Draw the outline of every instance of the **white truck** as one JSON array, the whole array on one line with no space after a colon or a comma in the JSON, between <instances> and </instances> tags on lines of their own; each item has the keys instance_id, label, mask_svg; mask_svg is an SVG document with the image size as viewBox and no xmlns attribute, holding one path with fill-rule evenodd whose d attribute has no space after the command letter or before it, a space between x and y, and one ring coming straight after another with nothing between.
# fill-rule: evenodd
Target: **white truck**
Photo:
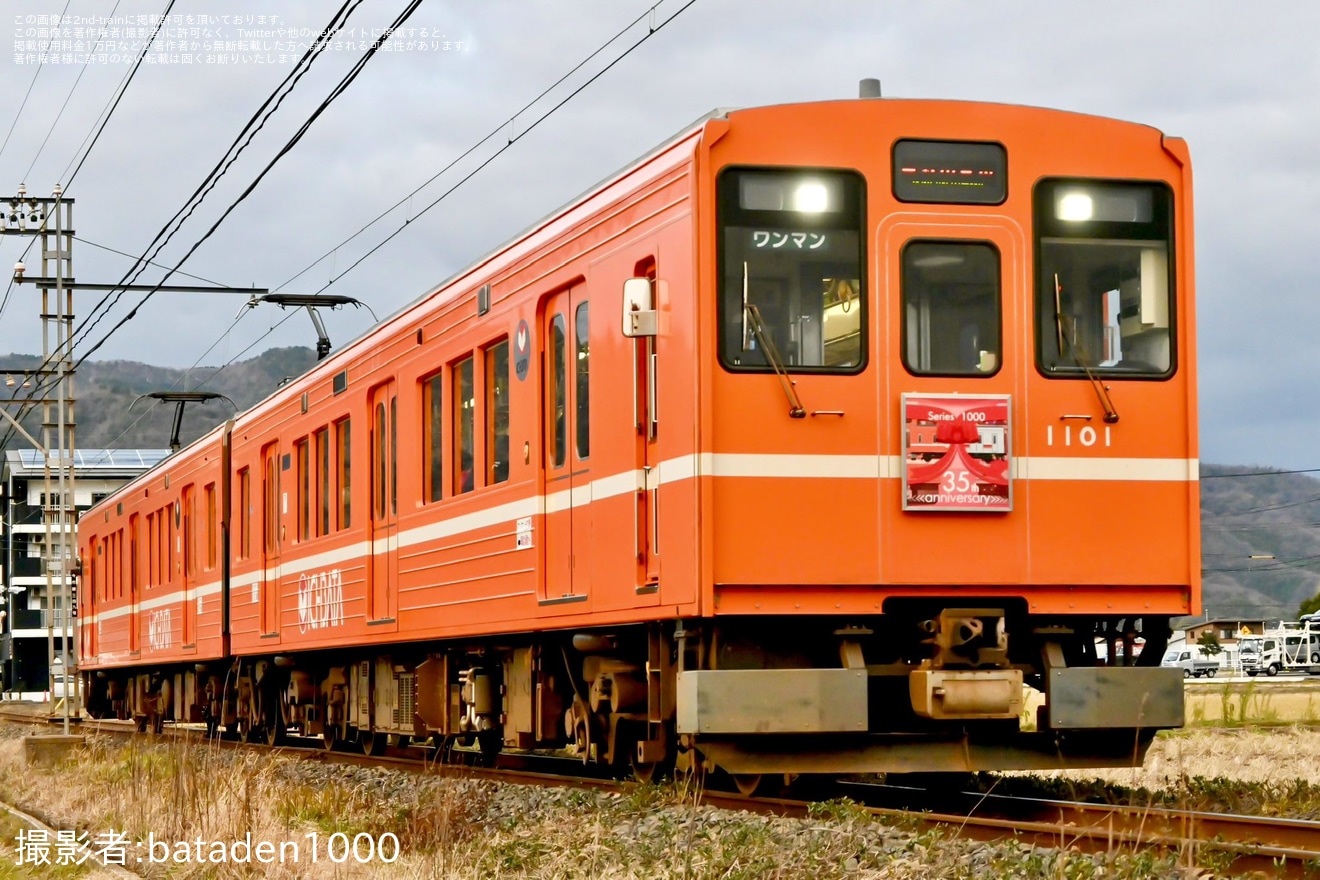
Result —
<instances>
[{"instance_id":1,"label":"white truck","mask_svg":"<svg viewBox=\"0 0 1320 880\"><path fill-rule=\"evenodd\" d=\"M1171 648L1166 653L1161 662L1161 667L1172 668L1181 668L1185 678L1206 676L1212 678L1216 675L1220 667L1218 661L1214 659L1201 654L1199 649L1184 646Z\"/></svg>"},{"instance_id":2,"label":"white truck","mask_svg":"<svg viewBox=\"0 0 1320 880\"><path fill-rule=\"evenodd\" d=\"M1244 673L1252 677L1262 672L1271 677L1283 672L1316 674L1320 669L1320 618L1308 615L1296 622L1286 621L1260 635L1244 635L1239 640L1239 662Z\"/></svg>"}]
</instances>

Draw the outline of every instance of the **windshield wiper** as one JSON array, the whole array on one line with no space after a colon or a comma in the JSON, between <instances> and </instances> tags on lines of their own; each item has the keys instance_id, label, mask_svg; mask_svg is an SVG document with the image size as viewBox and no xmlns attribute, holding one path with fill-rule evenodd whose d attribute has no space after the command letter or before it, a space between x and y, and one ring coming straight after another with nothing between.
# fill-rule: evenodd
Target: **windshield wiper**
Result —
<instances>
[{"instance_id":1,"label":"windshield wiper","mask_svg":"<svg viewBox=\"0 0 1320 880\"><path fill-rule=\"evenodd\" d=\"M790 405L789 417L798 419L805 418L806 411L795 389L795 383L789 377L777 350L765 327L763 319L757 306L748 300L748 264L744 260L743 271L744 349L746 348L746 337L748 318L750 318L750 328L766 358L774 370L779 379Z\"/></svg>"},{"instance_id":2,"label":"windshield wiper","mask_svg":"<svg viewBox=\"0 0 1320 880\"><path fill-rule=\"evenodd\" d=\"M1089 359L1078 341L1076 323L1074 318L1072 338L1068 340L1068 351L1075 363L1082 368L1091 383L1104 410L1103 420L1107 425L1119 422L1119 415L1109 396L1108 391L1088 363ZM1054 276L1054 314L1058 347L1058 353L1062 356L1065 339L1061 306L1061 286L1057 272Z\"/></svg>"}]
</instances>

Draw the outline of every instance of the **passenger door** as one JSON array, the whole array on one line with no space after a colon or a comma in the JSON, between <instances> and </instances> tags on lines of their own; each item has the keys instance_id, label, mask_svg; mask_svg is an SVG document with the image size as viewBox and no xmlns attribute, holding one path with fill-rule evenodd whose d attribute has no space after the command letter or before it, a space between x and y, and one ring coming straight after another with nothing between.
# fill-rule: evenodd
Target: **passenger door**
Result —
<instances>
[{"instance_id":1,"label":"passenger door","mask_svg":"<svg viewBox=\"0 0 1320 880\"><path fill-rule=\"evenodd\" d=\"M397 628L395 616L395 583L397 576L398 442L396 382L391 380L371 391L371 506L370 545L371 558L368 613L368 625L390 631Z\"/></svg>"},{"instance_id":2,"label":"passenger door","mask_svg":"<svg viewBox=\"0 0 1320 880\"><path fill-rule=\"evenodd\" d=\"M543 431L542 479L545 516L543 573L539 599L543 605L565 605L564 613L579 611L588 597L591 568L590 545L592 530L590 447L590 319L584 284L580 284L548 298L542 317L541 350L543 369L542 425Z\"/></svg>"},{"instance_id":3,"label":"passenger door","mask_svg":"<svg viewBox=\"0 0 1320 880\"><path fill-rule=\"evenodd\" d=\"M962 582L967 578L967 560L977 559L976 580L984 584L1019 584L1028 574L1028 522L1025 486L1011 478L1014 460L1028 452L1022 427L1030 346L1022 328L1028 278L1024 276L1026 245L1016 226L991 218L945 214L920 217L897 215L881 225L878 236L882 276L880 296L884 360L882 408L890 423L880 442L892 452L897 477L881 500L880 581L894 583Z\"/></svg>"}]
</instances>

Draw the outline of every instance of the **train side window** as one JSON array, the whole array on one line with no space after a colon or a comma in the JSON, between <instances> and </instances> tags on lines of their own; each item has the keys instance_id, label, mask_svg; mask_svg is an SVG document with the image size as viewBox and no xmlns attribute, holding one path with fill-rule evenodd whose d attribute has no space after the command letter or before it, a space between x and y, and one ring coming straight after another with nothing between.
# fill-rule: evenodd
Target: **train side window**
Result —
<instances>
[{"instance_id":1,"label":"train side window","mask_svg":"<svg viewBox=\"0 0 1320 880\"><path fill-rule=\"evenodd\" d=\"M1166 378L1174 372L1175 337L1172 265L1172 197L1164 184L1077 180L1047 180L1038 184L1033 195L1037 261L1036 296L1037 352L1039 369L1048 377L1086 380L1088 370L1119 378Z\"/></svg>"},{"instance_id":2,"label":"train side window","mask_svg":"<svg viewBox=\"0 0 1320 880\"><path fill-rule=\"evenodd\" d=\"M250 482L250 469L246 467L239 470L239 505L238 518L239 530L238 555L240 559L248 559L251 555L251 545L250 541L251 529Z\"/></svg>"},{"instance_id":3,"label":"train side window","mask_svg":"<svg viewBox=\"0 0 1320 880\"><path fill-rule=\"evenodd\" d=\"M166 584L169 580L169 559L168 548L169 540L168 517L168 508L162 507L156 512L156 541L155 545L157 557L156 562L156 578L153 585L160 587Z\"/></svg>"},{"instance_id":4,"label":"train side window","mask_svg":"<svg viewBox=\"0 0 1320 880\"><path fill-rule=\"evenodd\" d=\"M383 519L386 513L387 505L387 456L386 413L385 404L383 400L376 404L374 416L375 420L374 429L376 462L375 467L375 499L374 503L376 516Z\"/></svg>"},{"instance_id":5,"label":"train side window","mask_svg":"<svg viewBox=\"0 0 1320 880\"><path fill-rule=\"evenodd\" d=\"M426 489L426 502L433 502L441 500L443 488L443 460L442 443L444 410L443 405L443 375L438 373L425 381L423 387L423 404L426 415L424 421L424 443L427 453L423 458L424 482Z\"/></svg>"},{"instance_id":6,"label":"train side window","mask_svg":"<svg viewBox=\"0 0 1320 880\"><path fill-rule=\"evenodd\" d=\"M177 508L168 505L162 509L164 544L164 569L162 582L168 585L174 582L176 569L181 562L177 548L180 542L179 523L175 515Z\"/></svg>"},{"instance_id":7,"label":"train side window","mask_svg":"<svg viewBox=\"0 0 1320 880\"><path fill-rule=\"evenodd\" d=\"M397 514L398 480L398 435L397 412L397 396L391 395L390 400L389 430L390 482L390 514Z\"/></svg>"},{"instance_id":8,"label":"train side window","mask_svg":"<svg viewBox=\"0 0 1320 880\"><path fill-rule=\"evenodd\" d=\"M152 536L153 574L151 586L156 587L162 586L166 580L166 573L165 556L166 552L165 509L161 508L156 511L154 519L154 527Z\"/></svg>"},{"instance_id":9,"label":"train side window","mask_svg":"<svg viewBox=\"0 0 1320 880\"><path fill-rule=\"evenodd\" d=\"M475 417L474 374L474 359L470 356L452 366L453 448L453 493L460 494L471 491L474 487L474 439Z\"/></svg>"},{"instance_id":10,"label":"train side window","mask_svg":"<svg viewBox=\"0 0 1320 880\"><path fill-rule=\"evenodd\" d=\"M130 516L128 528L128 576L128 587L131 595L136 596L140 594L141 586L138 554L139 550L139 516L135 514Z\"/></svg>"},{"instance_id":11,"label":"train side window","mask_svg":"<svg viewBox=\"0 0 1320 880\"><path fill-rule=\"evenodd\" d=\"M305 437L295 441L295 452L297 472L297 495L298 541L307 541L310 537L311 515L311 484L310 463L308 442Z\"/></svg>"},{"instance_id":12,"label":"train side window","mask_svg":"<svg viewBox=\"0 0 1320 880\"><path fill-rule=\"evenodd\" d=\"M330 507L331 503L330 480L330 446L329 429L324 427L317 430L314 435L315 442L316 482L316 535L322 536L330 533Z\"/></svg>"},{"instance_id":13,"label":"train side window","mask_svg":"<svg viewBox=\"0 0 1320 880\"><path fill-rule=\"evenodd\" d=\"M988 376L997 372L1001 362L1001 314L1000 263L998 251L987 242L916 241L908 243L902 251L903 357L907 370L915 375Z\"/></svg>"},{"instance_id":14,"label":"train side window","mask_svg":"<svg viewBox=\"0 0 1320 880\"><path fill-rule=\"evenodd\" d=\"M567 403L566 350L567 346L565 321L563 315L557 314L552 318L549 351L549 378L551 385L550 394L553 422L549 451L551 463L556 467L563 466L566 460L567 436Z\"/></svg>"},{"instance_id":15,"label":"train side window","mask_svg":"<svg viewBox=\"0 0 1320 880\"><path fill-rule=\"evenodd\" d=\"M149 588L155 584L156 554L155 513L149 511L146 515L146 554L147 558L146 573L147 581L145 585Z\"/></svg>"},{"instance_id":16,"label":"train side window","mask_svg":"<svg viewBox=\"0 0 1320 880\"><path fill-rule=\"evenodd\" d=\"M193 577L197 571L195 499L195 489L191 485L183 489L182 496L182 531L183 535L182 548L181 570L186 577Z\"/></svg>"},{"instance_id":17,"label":"train side window","mask_svg":"<svg viewBox=\"0 0 1320 880\"><path fill-rule=\"evenodd\" d=\"M764 372L773 369L760 338L777 350L779 360L791 372L858 373L866 358L867 295L864 277L865 186L862 177L852 171L804 169L725 169L716 184L720 283L719 292L719 349L722 365L731 370Z\"/></svg>"},{"instance_id":18,"label":"train side window","mask_svg":"<svg viewBox=\"0 0 1320 880\"><path fill-rule=\"evenodd\" d=\"M573 359L575 379L575 435L576 455L579 460L588 459L590 448L589 396L589 320L588 303L584 302L578 305L575 311L575 355Z\"/></svg>"},{"instance_id":19,"label":"train side window","mask_svg":"<svg viewBox=\"0 0 1320 880\"><path fill-rule=\"evenodd\" d=\"M210 483L204 488L206 511L205 525L206 541L206 560L205 567L207 571L215 569L217 562L217 548L216 533L217 529L216 514L216 483Z\"/></svg>"},{"instance_id":20,"label":"train side window","mask_svg":"<svg viewBox=\"0 0 1320 880\"><path fill-rule=\"evenodd\" d=\"M279 521L280 517L279 496L279 485L278 454L274 448L268 447L263 452L265 467L263 486L264 502L263 527L264 545L266 552L273 554L279 550Z\"/></svg>"},{"instance_id":21,"label":"train side window","mask_svg":"<svg viewBox=\"0 0 1320 880\"><path fill-rule=\"evenodd\" d=\"M336 441L336 474L339 504L337 528L343 530L351 526L351 420L347 418L335 423Z\"/></svg>"},{"instance_id":22,"label":"train side window","mask_svg":"<svg viewBox=\"0 0 1320 880\"><path fill-rule=\"evenodd\" d=\"M486 435L486 481L489 486L509 480L509 399L508 339L506 338L485 349Z\"/></svg>"}]
</instances>

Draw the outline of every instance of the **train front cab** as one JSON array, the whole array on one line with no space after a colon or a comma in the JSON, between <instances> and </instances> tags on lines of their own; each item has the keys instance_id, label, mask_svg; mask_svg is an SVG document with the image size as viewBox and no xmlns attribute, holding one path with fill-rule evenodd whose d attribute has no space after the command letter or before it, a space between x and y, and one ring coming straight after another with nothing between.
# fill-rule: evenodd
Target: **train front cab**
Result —
<instances>
[{"instance_id":1,"label":"train front cab","mask_svg":"<svg viewBox=\"0 0 1320 880\"><path fill-rule=\"evenodd\" d=\"M717 316L702 337L705 378L701 461L706 577L703 620L684 624L678 635L677 731L682 742L733 773L971 770L1139 763L1155 730L1183 724L1182 681L1157 666L1171 616L1200 610L1189 171L1186 146L1147 127L1045 110L936 102L862 101L747 111L710 125L702 156L713 196L702 216L701 314ZM1148 652L1135 666L1111 667L1098 658L1097 640L1129 659L1142 639Z\"/></svg>"}]
</instances>

